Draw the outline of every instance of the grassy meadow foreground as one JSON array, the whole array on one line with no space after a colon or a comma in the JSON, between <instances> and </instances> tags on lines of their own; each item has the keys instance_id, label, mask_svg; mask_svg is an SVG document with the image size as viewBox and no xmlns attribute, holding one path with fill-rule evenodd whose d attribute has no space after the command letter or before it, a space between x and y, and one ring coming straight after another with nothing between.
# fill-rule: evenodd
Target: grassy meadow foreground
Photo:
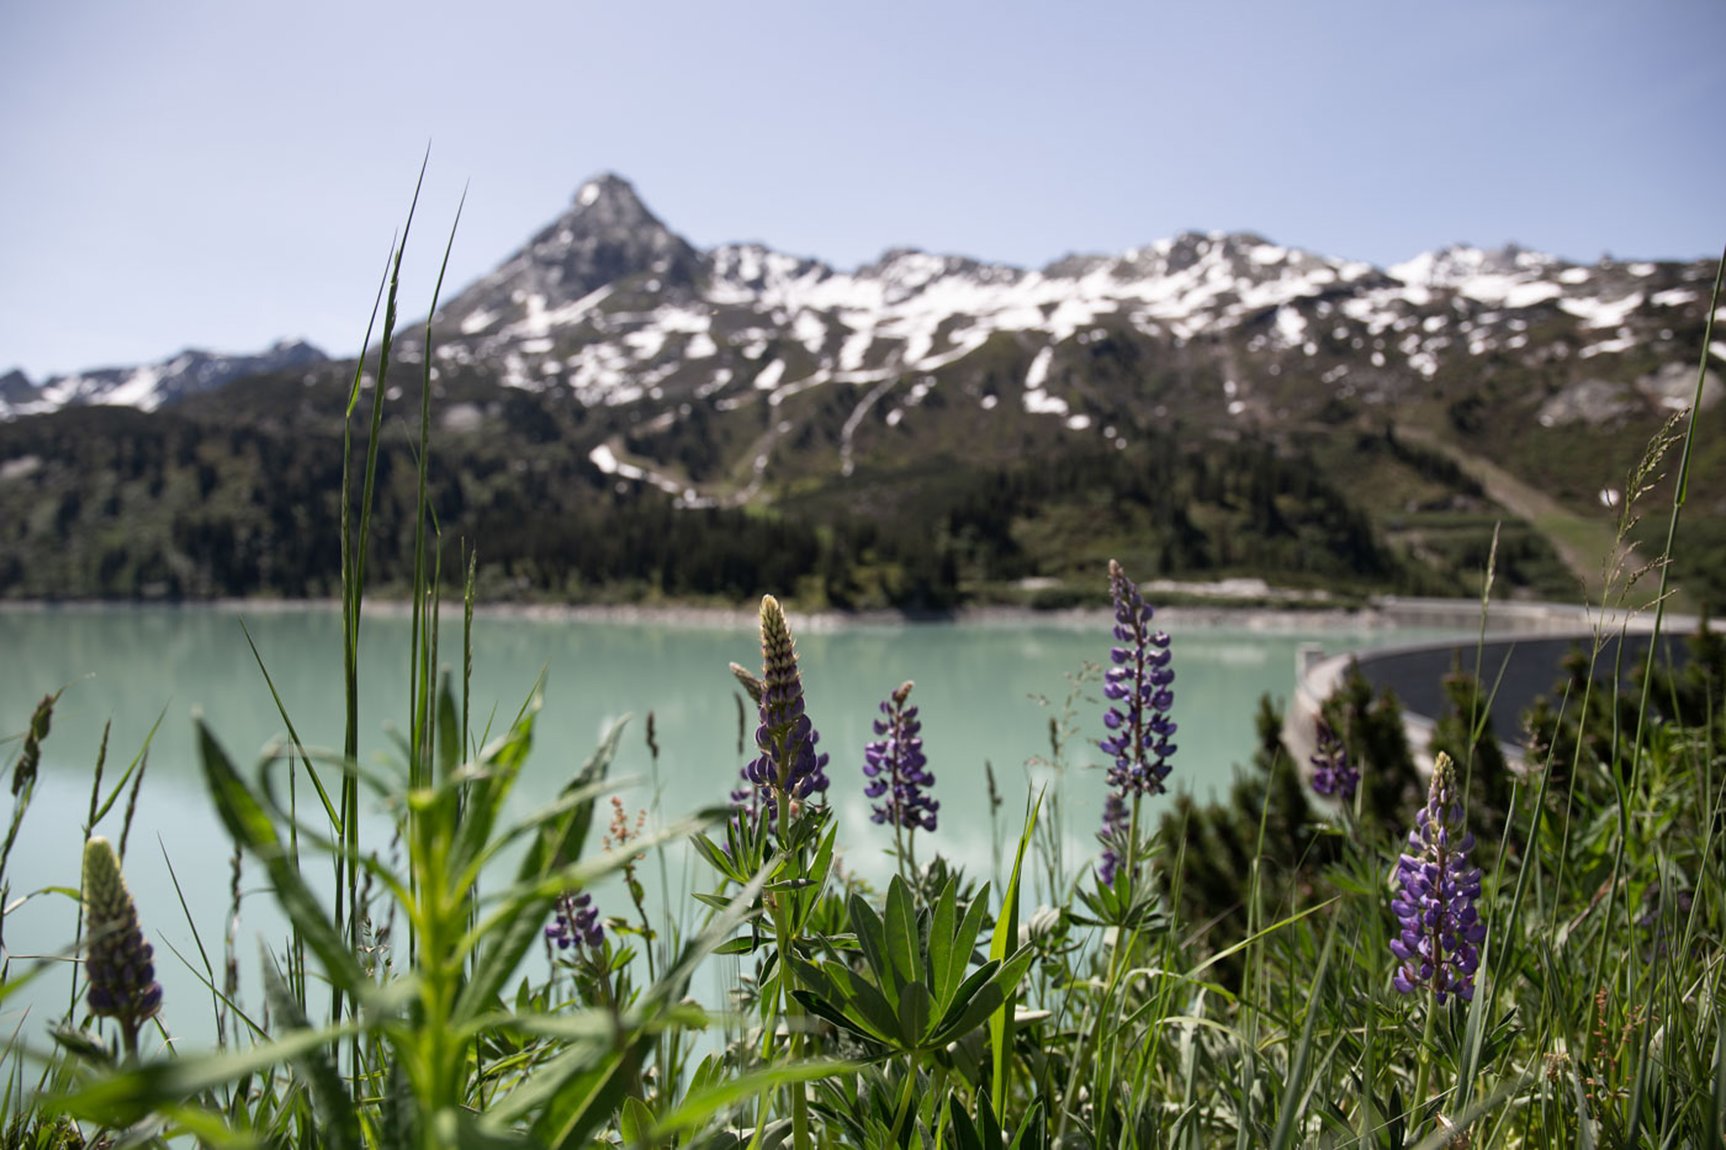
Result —
<instances>
[{"instance_id":1,"label":"grassy meadow foreground","mask_svg":"<svg viewBox=\"0 0 1726 1150\"><path fill-rule=\"evenodd\" d=\"M408 723L387 769L360 762L359 654L383 398L352 440L365 395L357 373L348 402L341 482L345 745L329 755L307 749L284 709L285 744L256 767L237 764L207 727L198 728L205 788L238 852L263 875L290 928L261 955L222 953L223 922L206 926L207 998L171 1001L123 875L141 759L113 749L94 771L81 874L39 897L77 899L81 926L48 958L5 958L0 1002L40 979L66 987L64 1015L7 1033L2 1146L657 1147L1718 1147L1726 1130L1726 761L1726 643L1704 628L1685 667L1597 677L1586 650L1527 722L1528 762L1512 765L1484 726L1491 676L1454 675L1434 747L1408 747L1395 703L1353 678L1326 704L1311 762L1291 761L1269 702L1257 717L1260 751L1219 804L1177 796L1180 638L1161 631L1129 569L1098 570L1114 620L1041 746L1060 783L1033 794L942 795L940 766L924 756L913 682L846 704L878 715L867 747L824 745L784 610L771 594L760 601L760 653L714 689L743 693L754 733L710 754L737 777L727 806L635 812L609 800L608 769L626 732L658 752L652 729L612 728L555 803L509 823L505 803L532 751L539 691L493 725L469 709L475 561L463 554L467 607L459 638L439 630L445 552L428 493L431 387L420 388ZM829 795L860 789L894 837L897 872L882 888L847 873ZM58 696L46 694L8 758L14 799L0 879L29 808ZM1095 852L1076 858L1050 827L1064 788L1107 788ZM968 873L942 855L942 828L957 814L993 820L999 846L990 874ZM688 904L649 914L647 889L693 849L704 877ZM1672 555L1692 443L1687 436L1650 457L1677 480L1665 555ZM218 1043L202 1051L171 1040L180 1019L213 1012ZM1614 586L1664 609L1665 565ZM374 378L387 378L396 307L392 277ZM728 971L725 1001L700 1001L697 972ZM361 811L392 811L390 837L362 837ZM1101 757L1107 778L1068 771Z\"/></svg>"}]
</instances>

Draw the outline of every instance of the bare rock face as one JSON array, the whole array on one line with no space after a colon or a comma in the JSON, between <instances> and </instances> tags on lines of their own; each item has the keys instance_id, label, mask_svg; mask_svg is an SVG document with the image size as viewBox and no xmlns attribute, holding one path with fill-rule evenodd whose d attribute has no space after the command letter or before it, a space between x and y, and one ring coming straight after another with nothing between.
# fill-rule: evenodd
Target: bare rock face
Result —
<instances>
[{"instance_id":1,"label":"bare rock face","mask_svg":"<svg viewBox=\"0 0 1726 1150\"><path fill-rule=\"evenodd\" d=\"M1566 387L1546 400L1536 414L1540 426L1548 428L1581 422L1599 426L1622 420L1637 411L1641 405L1628 385L1597 379L1587 379Z\"/></svg>"},{"instance_id":2,"label":"bare rock face","mask_svg":"<svg viewBox=\"0 0 1726 1150\"><path fill-rule=\"evenodd\" d=\"M1635 389L1653 403L1666 410L1680 410L1688 407L1696 397L1697 371L1696 366L1673 362L1636 379ZM1701 410L1709 410L1721 400L1723 383L1713 370L1704 372L1700 403Z\"/></svg>"}]
</instances>

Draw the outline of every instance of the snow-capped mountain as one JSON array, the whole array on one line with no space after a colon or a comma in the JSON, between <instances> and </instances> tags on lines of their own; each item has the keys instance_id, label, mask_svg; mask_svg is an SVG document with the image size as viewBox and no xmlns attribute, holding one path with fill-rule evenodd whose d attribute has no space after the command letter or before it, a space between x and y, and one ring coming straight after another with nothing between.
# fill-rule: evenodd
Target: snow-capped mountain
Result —
<instances>
[{"instance_id":1,"label":"snow-capped mountain","mask_svg":"<svg viewBox=\"0 0 1726 1150\"><path fill-rule=\"evenodd\" d=\"M1224 429L1275 428L1310 416L1326 402L1399 408L1415 396L1453 404L1490 404L1533 427L1608 421L1685 402L1682 369L1692 362L1711 270L1705 263L1607 261L1583 266L1531 251L1452 246L1385 269L1276 244L1251 233L1187 233L1116 255L1070 255L1037 270L900 248L850 272L750 242L697 250L656 217L623 178L604 174L582 185L565 212L432 317L438 372L629 414L668 444L685 421L756 412L727 442L751 455L716 466L708 480L644 452L639 432L582 448L602 471L652 482L693 502L746 500L760 491L775 449L788 436L826 452L833 473L848 476L883 434L909 431L921 408L968 410L981 420L1030 419L1124 448L1135 423L1172 416ZM282 344L258 357L219 357L193 351L152 367L98 371L0 390L0 417L83 403L125 404L149 410L249 374L316 364L322 354L302 344ZM412 367L420 341L402 338L397 356Z\"/></svg>"},{"instance_id":2,"label":"snow-capped mountain","mask_svg":"<svg viewBox=\"0 0 1726 1150\"><path fill-rule=\"evenodd\" d=\"M1133 550L1148 570L1445 593L1473 584L1503 524L1498 570L1509 586L1561 594L1602 564L1534 524L1524 491L1538 491L1578 517L1613 513L1648 481L1626 478L1673 412L1693 402L1713 269L1706 261L1573 262L1517 248L1447 247L1386 268L1282 245L1252 233L1187 233L1117 254L1072 254L1036 269L901 248L849 270L752 242L697 249L654 215L621 177L586 182L563 213L422 324L399 331L387 380L360 379L384 404L417 404L422 379L431 381L450 535L485 536L496 549L500 586L560 595L619 581L658 593L738 594L813 579L833 603L956 601L966 588L1082 576L1103 546ZM253 357L185 353L149 367L84 372L34 385L16 373L0 378L0 520L25 524L29 539L0 550L0 584L38 594L247 593L325 594L338 569L307 540L325 539L354 369L299 343ZM89 403L175 409L176 418L5 419ZM1699 469L1691 492L1700 522L1726 522L1718 469ZM156 525L134 548L111 547L117 519ZM148 445L124 452L129 483L112 482L116 436ZM1707 409L1723 391L1710 371L1700 394ZM733 516L725 509L766 504L778 514ZM420 363L430 322L434 363Z\"/></svg>"},{"instance_id":3,"label":"snow-capped mountain","mask_svg":"<svg viewBox=\"0 0 1726 1150\"><path fill-rule=\"evenodd\" d=\"M50 378L37 387L16 370L0 378L0 418L43 413L77 405L125 406L152 411L190 395L215 390L237 380L262 373L323 364L329 357L306 341L283 340L258 354L225 354L190 348L158 363L143 366L104 368Z\"/></svg>"},{"instance_id":4,"label":"snow-capped mountain","mask_svg":"<svg viewBox=\"0 0 1726 1150\"><path fill-rule=\"evenodd\" d=\"M678 390L709 395L743 383L774 394L832 383L869 383L936 370L966 358L999 332L1025 338L1034 365L1102 323L1124 323L1149 338L1175 343L1251 330L1250 347L1317 357L1321 347L1359 352L1370 374L1431 378L1445 364L1527 347L1530 326L1558 316L1577 320L1576 354L1588 359L1658 340L1665 325L1700 306L1708 269L1699 264L1638 263L1579 266L1535 252L1451 247L1384 269L1277 245L1250 234L1188 233L1116 256L1071 256L1038 271L901 249L851 273L755 244L727 244L699 254L651 214L623 179L606 175L583 186L569 210L492 273L444 307L437 318L441 356L462 363L496 363L514 387L567 388L586 404L621 404ZM1028 371L1027 396L1044 391L1039 370ZM1028 397L1051 411L1059 404Z\"/></svg>"},{"instance_id":5,"label":"snow-capped mountain","mask_svg":"<svg viewBox=\"0 0 1726 1150\"><path fill-rule=\"evenodd\" d=\"M1527 395L1529 419L1548 425L1670 403L1678 366L1689 363L1711 271L1705 263L1603 261L1590 267L1515 248L1448 247L1385 269L1276 244L1253 234L1188 233L1117 255L1074 255L1037 270L901 249L851 272L749 242L696 251L651 214L625 180L608 174L583 185L567 211L491 274L452 300L435 316L437 353L446 367L490 371L507 386L562 395L589 407L646 406L659 427L687 419L692 405L722 413L762 403L785 414L794 396L828 389L847 415L836 455L840 471L851 471L855 433L871 415L896 428L937 387L984 417L1006 407L1120 444L1119 394L1103 395L1095 368L1102 342L1134 361L1137 379L1173 373L1180 384L1155 407L1236 426L1265 426L1333 399L1384 406L1516 366L1540 372L1545 392ZM592 456L599 466L701 499L698 486L610 443ZM764 459L781 417L758 446Z\"/></svg>"}]
</instances>

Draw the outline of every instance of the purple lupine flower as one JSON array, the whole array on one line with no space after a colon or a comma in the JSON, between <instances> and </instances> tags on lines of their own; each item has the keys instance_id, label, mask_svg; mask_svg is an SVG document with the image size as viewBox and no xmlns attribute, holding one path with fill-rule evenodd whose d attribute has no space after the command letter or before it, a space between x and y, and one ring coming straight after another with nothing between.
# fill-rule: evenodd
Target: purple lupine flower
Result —
<instances>
[{"instance_id":1,"label":"purple lupine flower","mask_svg":"<svg viewBox=\"0 0 1726 1150\"><path fill-rule=\"evenodd\" d=\"M1316 722L1317 748L1309 760L1313 768L1312 787L1317 794L1328 797L1334 796L1345 804L1353 800L1359 781L1359 769L1352 763L1346 747L1328 724L1321 719Z\"/></svg>"},{"instance_id":2,"label":"purple lupine flower","mask_svg":"<svg viewBox=\"0 0 1726 1150\"><path fill-rule=\"evenodd\" d=\"M87 1004L94 1015L112 1017L119 1022L126 1037L128 1051L135 1053L137 1031L141 1024L159 1012L163 991L154 974L152 945L145 940L134 901L126 885L114 850L108 839L97 835L86 842L83 861L83 897L90 940L84 968L88 979Z\"/></svg>"},{"instance_id":3,"label":"purple lupine flower","mask_svg":"<svg viewBox=\"0 0 1726 1150\"><path fill-rule=\"evenodd\" d=\"M780 792L797 801L827 790L829 784L824 771L829 756L815 750L819 737L805 711L804 697L795 646L782 607L772 595L763 596L760 619L763 666L759 703L760 723L754 736L761 754L744 769L747 779L773 800Z\"/></svg>"},{"instance_id":4,"label":"purple lupine flower","mask_svg":"<svg viewBox=\"0 0 1726 1150\"><path fill-rule=\"evenodd\" d=\"M1465 830L1463 809L1457 796L1454 763L1441 751L1435 761L1427 805L1416 814L1416 826L1409 834L1409 852L1401 855L1397 867L1398 894L1391 904L1402 928L1389 947L1400 962L1392 982L1401 993L1411 993L1420 987L1431 987L1436 1004L1443 1005L1451 994L1470 1001L1485 929L1475 905L1481 891L1481 872L1466 862L1475 838Z\"/></svg>"},{"instance_id":5,"label":"purple lupine flower","mask_svg":"<svg viewBox=\"0 0 1726 1150\"><path fill-rule=\"evenodd\" d=\"M1169 713L1173 701L1170 638L1165 632L1149 630L1153 612L1118 563L1111 559L1109 569L1115 616L1114 635L1121 645L1111 648L1111 664L1105 675L1104 696L1111 701L1103 720L1110 733L1098 746L1115 760L1107 773L1110 786L1120 792L1143 796L1163 793L1175 745L1170 740L1177 728Z\"/></svg>"},{"instance_id":6,"label":"purple lupine flower","mask_svg":"<svg viewBox=\"0 0 1726 1150\"><path fill-rule=\"evenodd\" d=\"M560 950L566 950L573 946L597 953L604 948L605 933L590 893L584 891L577 893L565 893L557 901L552 923L545 928L545 937Z\"/></svg>"},{"instance_id":7,"label":"purple lupine flower","mask_svg":"<svg viewBox=\"0 0 1726 1150\"><path fill-rule=\"evenodd\" d=\"M1110 791L1105 801L1101 829L1096 837L1105 847L1096 869L1098 879L1105 886L1112 886L1114 882L1126 849L1124 838L1130 831L1130 816L1122 791Z\"/></svg>"},{"instance_id":8,"label":"purple lupine flower","mask_svg":"<svg viewBox=\"0 0 1726 1150\"><path fill-rule=\"evenodd\" d=\"M917 708L905 705L914 684L908 680L892 693L890 699L879 704L885 719L874 721L874 733L884 737L866 744L863 772L869 780L865 788L866 797L886 800L872 805L873 822L912 830L921 829L932 832L936 829L939 804L923 792L935 782L933 774L926 769Z\"/></svg>"}]
</instances>

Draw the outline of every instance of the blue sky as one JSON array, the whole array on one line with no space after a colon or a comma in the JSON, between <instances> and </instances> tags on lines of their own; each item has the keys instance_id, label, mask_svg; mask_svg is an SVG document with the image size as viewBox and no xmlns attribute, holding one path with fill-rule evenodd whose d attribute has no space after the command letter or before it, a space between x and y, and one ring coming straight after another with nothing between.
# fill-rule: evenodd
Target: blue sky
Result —
<instances>
[{"instance_id":1,"label":"blue sky","mask_svg":"<svg viewBox=\"0 0 1726 1150\"><path fill-rule=\"evenodd\" d=\"M405 299L408 314L424 314L437 255L464 184L469 194L451 262L451 289L482 275L562 208L585 177L607 169L629 177L661 219L699 246L746 238L850 267L899 245L1037 266L1071 251L1118 251L1190 228L1258 231L1281 243L1385 265L1451 242L1518 243L1568 257L1714 257L1726 241L1720 108L1726 107L1726 5L1714 0L1405 3L1293 2L904 3L519 0L393 3L20 0L0 7L0 366L45 374L162 358L185 346L252 351L282 337L307 337L334 354L357 348L380 267L429 141L431 163Z\"/></svg>"}]
</instances>

